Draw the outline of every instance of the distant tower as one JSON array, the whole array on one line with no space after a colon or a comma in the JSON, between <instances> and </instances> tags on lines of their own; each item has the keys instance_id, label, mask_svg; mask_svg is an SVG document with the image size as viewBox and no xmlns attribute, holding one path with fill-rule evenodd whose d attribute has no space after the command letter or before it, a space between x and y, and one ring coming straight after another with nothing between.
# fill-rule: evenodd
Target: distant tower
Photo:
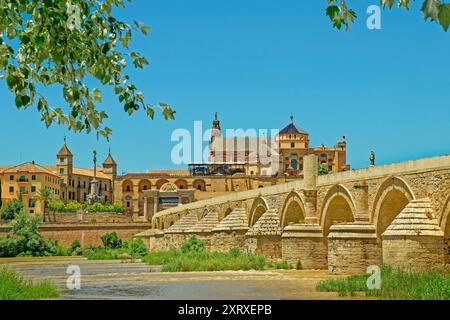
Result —
<instances>
[{"instance_id":1,"label":"distant tower","mask_svg":"<svg viewBox=\"0 0 450 320\"><path fill-rule=\"evenodd\" d=\"M214 138L223 136L222 135L221 132L220 122L218 119L218 115L216 111L215 114L215 119L213 120L211 134L211 143L213 142Z\"/></svg>"},{"instance_id":2,"label":"distant tower","mask_svg":"<svg viewBox=\"0 0 450 320\"><path fill-rule=\"evenodd\" d=\"M73 170L73 155L69 149L68 148L66 142L66 137L64 137L64 143L63 145L57 154L57 174L63 179L66 186L71 178Z\"/></svg>"},{"instance_id":3,"label":"distant tower","mask_svg":"<svg viewBox=\"0 0 450 320\"><path fill-rule=\"evenodd\" d=\"M215 113L215 117L212 123L211 135L209 147L209 159L207 159L211 162L215 162L217 159L217 157L222 158L223 156L222 152L223 150L223 145L222 147L223 142L220 124L220 122L218 119L218 115L216 111ZM222 161L224 160L219 160Z\"/></svg>"},{"instance_id":4,"label":"distant tower","mask_svg":"<svg viewBox=\"0 0 450 320\"><path fill-rule=\"evenodd\" d=\"M113 158L111 154L111 149L109 149L109 153L107 157L104 161L102 165L103 167L103 173L109 177L113 183L117 175L117 164Z\"/></svg>"}]
</instances>

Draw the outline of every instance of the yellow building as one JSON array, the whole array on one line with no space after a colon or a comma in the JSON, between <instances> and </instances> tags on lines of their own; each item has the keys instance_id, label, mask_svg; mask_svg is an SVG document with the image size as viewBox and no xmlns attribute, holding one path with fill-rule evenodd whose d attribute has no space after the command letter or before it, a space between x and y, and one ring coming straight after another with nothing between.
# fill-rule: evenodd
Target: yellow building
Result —
<instances>
[{"instance_id":1,"label":"yellow building","mask_svg":"<svg viewBox=\"0 0 450 320\"><path fill-rule=\"evenodd\" d=\"M94 177L94 168L82 168L74 167L73 155L65 142L56 156L56 165L39 165L34 162L29 162L16 166L0 166L0 187L2 204L12 200L22 197L26 209L31 213L42 213L41 204L36 202L34 198L41 189L49 189L53 194L54 199L58 199L66 203L71 201L86 202L88 196L90 191L90 184ZM102 167L98 167L96 171L96 180L99 181L99 192L104 202L113 203L113 185L117 172L117 165L109 152L108 158L104 162Z\"/></svg>"},{"instance_id":2,"label":"yellow building","mask_svg":"<svg viewBox=\"0 0 450 320\"><path fill-rule=\"evenodd\" d=\"M57 197L61 196L60 183L60 179L58 175L44 167L32 162L27 162L20 165L6 168L4 167L0 173L1 193L2 204L12 200L22 198L26 210L31 213L41 213L43 212L41 203L35 201L36 194L42 189L46 189L51 190L53 194Z\"/></svg>"}]
</instances>

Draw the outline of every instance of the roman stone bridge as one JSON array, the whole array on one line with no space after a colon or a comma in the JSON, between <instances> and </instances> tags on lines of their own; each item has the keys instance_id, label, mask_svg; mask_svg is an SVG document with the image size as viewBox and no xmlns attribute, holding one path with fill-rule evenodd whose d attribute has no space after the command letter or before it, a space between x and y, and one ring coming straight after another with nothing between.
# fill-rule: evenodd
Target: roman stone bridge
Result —
<instances>
[{"instance_id":1,"label":"roman stone bridge","mask_svg":"<svg viewBox=\"0 0 450 320\"><path fill-rule=\"evenodd\" d=\"M327 268L338 273L359 272L369 265L385 263L410 267L439 265L448 261L450 230L450 155L379 166L327 175L318 176L317 157L313 155L304 158L304 179L284 184L231 194L184 205L159 212L152 219L153 231L150 231L152 244L176 245L190 234L196 234L207 241L207 245L212 249L223 250L236 246L294 263L299 260L304 268Z\"/></svg>"}]
</instances>

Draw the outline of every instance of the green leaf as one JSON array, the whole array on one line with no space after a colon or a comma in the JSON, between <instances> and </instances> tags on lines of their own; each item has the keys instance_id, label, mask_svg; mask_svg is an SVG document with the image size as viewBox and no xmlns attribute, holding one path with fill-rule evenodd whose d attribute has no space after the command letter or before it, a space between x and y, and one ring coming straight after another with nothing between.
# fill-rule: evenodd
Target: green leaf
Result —
<instances>
[{"instance_id":1,"label":"green leaf","mask_svg":"<svg viewBox=\"0 0 450 320\"><path fill-rule=\"evenodd\" d=\"M22 99L23 98L19 95L18 94L15 98L15 104L17 108L19 108L23 106Z\"/></svg>"},{"instance_id":2,"label":"green leaf","mask_svg":"<svg viewBox=\"0 0 450 320\"><path fill-rule=\"evenodd\" d=\"M444 30L447 31L450 24L450 4L441 4L439 8L439 12L438 17L440 23Z\"/></svg>"},{"instance_id":3,"label":"green leaf","mask_svg":"<svg viewBox=\"0 0 450 320\"><path fill-rule=\"evenodd\" d=\"M334 5L330 6L328 6L326 10L326 15L329 16L330 19L333 20L336 14L339 13L340 10L338 6Z\"/></svg>"},{"instance_id":4,"label":"green leaf","mask_svg":"<svg viewBox=\"0 0 450 320\"><path fill-rule=\"evenodd\" d=\"M433 21L438 21L438 16L439 12L440 2L439 0L425 0L422 5L422 9L424 16L425 21L429 18Z\"/></svg>"}]
</instances>

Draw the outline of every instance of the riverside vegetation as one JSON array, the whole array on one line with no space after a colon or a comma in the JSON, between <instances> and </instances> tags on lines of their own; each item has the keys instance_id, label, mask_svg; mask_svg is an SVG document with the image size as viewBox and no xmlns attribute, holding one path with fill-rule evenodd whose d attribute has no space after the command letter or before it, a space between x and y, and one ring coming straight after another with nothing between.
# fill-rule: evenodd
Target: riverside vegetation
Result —
<instances>
[{"instance_id":1,"label":"riverside vegetation","mask_svg":"<svg viewBox=\"0 0 450 320\"><path fill-rule=\"evenodd\" d=\"M264 256L245 253L237 248L232 249L228 252L210 252L205 250L204 242L193 236L182 244L179 249L173 248L167 251L153 251L147 254L143 259L144 262L154 265L162 265L162 271L167 272L209 271L242 270L286 269L294 268L286 262L282 262L274 263L266 261ZM302 266L298 262L297 267Z\"/></svg>"},{"instance_id":2,"label":"riverside vegetation","mask_svg":"<svg viewBox=\"0 0 450 320\"><path fill-rule=\"evenodd\" d=\"M32 281L26 280L15 271L4 268L0 268L0 300L28 300L47 299L58 298L58 293L57 288L50 282L46 281L37 283L33 283Z\"/></svg>"},{"instance_id":3,"label":"riverside vegetation","mask_svg":"<svg viewBox=\"0 0 450 320\"><path fill-rule=\"evenodd\" d=\"M316 290L322 292L336 292L341 296L354 296L358 293L363 293L367 297L372 297L382 299L409 300L450 300L450 269L446 268L430 270L422 272L414 272L402 271L385 265L381 269L381 289L369 290L366 283L370 274L356 275L347 277L343 279L334 279L322 281L317 284Z\"/></svg>"}]
</instances>

